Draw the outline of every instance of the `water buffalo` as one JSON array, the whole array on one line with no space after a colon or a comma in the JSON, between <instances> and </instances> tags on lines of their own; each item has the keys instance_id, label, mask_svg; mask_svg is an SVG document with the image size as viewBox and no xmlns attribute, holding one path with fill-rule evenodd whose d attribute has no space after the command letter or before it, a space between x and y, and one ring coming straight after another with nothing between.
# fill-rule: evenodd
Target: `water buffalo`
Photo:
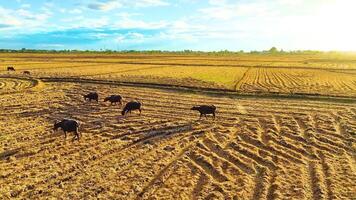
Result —
<instances>
[{"instance_id":1,"label":"water buffalo","mask_svg":"<svg viewBox=\"0 0 356 200\"><path fill-rule=\"evenodd\" d=\"M136 101L130 101L132 102L128 102L125 106L121 113L123 116L127 114L129 112L131 113L132 110L139 110L139 111L141 115L141 106L142 104L140 102Z\"/></svg>"},{"instance_id":2,"label":"water buffalo","mask_svg":"<svg viewBox=\"0 0 356 200\"><path fill-rule=\"evenodd\" d=\"M199 106L195 106L190 109L192 110L196 110L200 112L200 118L204 115L206 118L207 116L205 115L210 114L212 114L215 120L215 115L216 107L213 105L201 105Z\"/></svg>"},{"instance_id":3,"label":"water buffalo","mask_svg":"<svg viewBox=\"0 0 356 200\"><path fill-rule=\"evenodd\" d=\"M53 130L55 131L59 128L61 128L63 131L65 135L65 139L67 136L67 132L74 132L75 136L74 136L73 140L78 139L78 140L80 139L79 130L79 123L77 121L70 119L63 119L62 121L58 122L55 123L54 126Z\"/></svg>"},{"instance_id":4,"label":"water buffalo","mask_svg":"<svg viewBox=\"0 0 356 200\"><path fill-rule=\"evenodd\" d=\"M30 71L23 71L23 74L28 75L30 75Z\"/></svg>"},{"instance_id":5,"label":"water buffalo","mask_svg":"<svg viewBox=\"0 0 356 200\"><path fill-rule=\"evenodd\" d=\"M122 97L119 95L112 95L110 96L105 98L104 101L104 102L108 101L112 104L115 104L113 103L117 104L119 102L121 106L122 104Z\"/></svg>"},{"instance_id":6,"label":"water buffalo","mask_svg":"<svg viewBox=\"0 0 356 200\"><path fill-rule=\"evenodd\" d=\"M83 94L84 100L90 100L88 101L95 100L98 102L99 101L98 98L98 94L95 92L90 92L89 94L85 95L84 96Z\"/></svg>"},{"instance_id":7,"label":"water buffalo","mask_svg":"<svg viewBox=\"0 0 356 200\"><path fill-rule=\"evenodd\" d=\"M15 71L15 68L11 66L8 66L7 69L7 71Z\"/></svg>"}]
</instances>

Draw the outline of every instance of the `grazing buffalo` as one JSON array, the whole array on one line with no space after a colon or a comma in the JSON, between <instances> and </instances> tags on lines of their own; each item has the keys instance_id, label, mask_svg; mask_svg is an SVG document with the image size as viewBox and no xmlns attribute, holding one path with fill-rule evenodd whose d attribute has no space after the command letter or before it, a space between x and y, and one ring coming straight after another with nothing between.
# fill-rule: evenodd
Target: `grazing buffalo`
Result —
<instances>
[{"instance_id":1,"label":"grazing buffalo","mask_svg":"<svg viewBox=\"0 0 356 200\"><path fill-rule=\"evenodd\" d=\"M125 105L124 109L123 109L121 114L124 116L125 115L129 112L131 113L132 110L139 110L139 111L141 115L141 106L142 104L140 102L136 101L133 101L129 102Z\"/></svg>"},{"instance_id":2,"label":"grazing buffalo","mask_svg":"<svg viewBox=\"0 0 356 200\"><path fill-rule=\"evenodd\" d=\"M89 94L85 95L84 96L83 94L84 100L90 100L88 101L95 100L98 102L99 101L98 98L98 94L95 92L90 92Z\"/></svg>"},{"instance_id":3,"label":"grazing buffalo","mask_svg":"<svg viewBox=\"0 0 356 200\"><path fill-rule=\"evenodd\" d=\"M77 121L70 119L63 119L62 121L58 122L55 123L54 126L53 130L55 131L59 128L61 128L63 131L65 135L65 139L67 136L67 132L74 132L75 136L74 136L73 140L77 139L79 140L80 138L78 128L79 130L79 123Z\"/></svg>"},{"instance_id":4,"label":"grazing buffalo","mask_svg":"<svg viewBox=\"0 0 356 200\"><path fill-rule=\"evenodd\" d=\"M23 74L28 75L30 75L30 71L23 71Z\"/></svg>"},{"instance_id":5,"label":"grazing buffalo","mask_svg":"<svg viewBox=\"0 0 356 200\"><path fill-rule=\"evenodd\" d=\"M196 110L200 112L200 118L204 115L206 118L207 116L205 115L210 114L212 114L215 120L215 115L216 107L213 105L201 105L199 106L195 106L190 109L192 110Z\"/></svg>"},{"instance_id":6,"label":"grazing buffalo","mask_svg":"<svg viewBox=\"0 0 356 200\"><path fill-rule=\"evenodd\" d=\"M120 103L121 106L122 104L122 97L119 95L112 95L110 96L105 98L104 101L104 102L108 101L112 104L116 103L114 104Z\"/></svg>"},{"instance_id":7,"label":"grazing buffalo","mask_svg":"<svg viewBox=\"0 0 356 200\"><path fill-rule=\"evenodd\" d=\"M7 71L15 71L15 68L11 66L8 66L7 69Z\"/></svg>"}]
</instances>

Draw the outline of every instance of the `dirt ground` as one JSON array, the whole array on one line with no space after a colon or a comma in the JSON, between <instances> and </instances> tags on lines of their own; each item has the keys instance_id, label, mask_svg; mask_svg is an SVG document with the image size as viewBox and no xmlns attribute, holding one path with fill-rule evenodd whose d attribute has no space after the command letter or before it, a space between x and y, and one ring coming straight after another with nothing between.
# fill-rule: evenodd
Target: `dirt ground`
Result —
<instances>
[{"instance_id":1,"label":"dirt ground","mask_svg":"<svg viewBox=\"0 0 356 200\"><path fill-rule=\"evenodd\" d=\"M356 163L355 158L356 104L329 100L308 100L253 97L230 97L218 95L183 92L171 90L129 87L101 84L42 82L27 80L0 78L1 95L0 100L0 193L1 199L198 199L352 199L356 197ZM124 97L124 102L137 99L143 103L142 116L135 112L124 119L117 119L122 108L118 105L111 105L103 102L104 96L118 93ZM63 118L73 118L80 122L81 141L72 141L72 134L65 140L62 131L53 132L53 123ZM190 110L191 106L200 104L214 104L217 108L217 116L214 121L211 117L199 119L199 114ZM82 95L95 90L99 93L99 103L83 101Z\"/></svg>"}]
</instances>

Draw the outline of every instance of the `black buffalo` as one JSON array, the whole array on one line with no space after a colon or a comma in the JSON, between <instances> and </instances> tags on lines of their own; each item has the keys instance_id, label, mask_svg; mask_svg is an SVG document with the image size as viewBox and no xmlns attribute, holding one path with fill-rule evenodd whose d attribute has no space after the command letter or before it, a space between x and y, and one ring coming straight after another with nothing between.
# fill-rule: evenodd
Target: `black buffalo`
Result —
<instances>
[{"instance_id":1,"label":"black buffalo","mask_svg":"<svg viewBox=\"0 0 356 200\"><path fill-rule=\"evenodd\" d=\"M129 112L131 113L132 110L139 110L139 111L141 115L141 106L142 104L140 102L136 101L130 101L132 102L128 102L123 109L121 113L123 116L127 114Z\"/></svg>"},{"instance_id":2,"label":"black buffalo","mask_svg":"<svg viewBox=\"0 0 356 200\"><path fill-rule=\"evenodd\" d=\"M195 106L190 109L192 110L196 110L200 112L200 119L203 116L208 117L205 115L209 114L212 114L215 120L215 115L216 107L213 105L201 105L199 106Z\"/></svg>"},{"instance_id":3,"label":"black buffalo","mask_svg":"<svg viewBox=\"0 0 356 200\"><path fill-rule=\"evenodd\" d=\"M11 66L9 66L8 68L7 66L7 71L15 71L15 68Z\"/></svg>"},{"instance_id":4,"label":"black buffalo","mask_svg":"<svg viewBox=\"0 0 356 200\"><path fill-rule=\"evenodd\" d=\"M122 105L122 97L119 95L112 95L110 96L105 98L104 101L104 102L108 101L112 104L116 103L114 104L120 103L118 104Z\"/></svg>"},{"instance_id":5,"label":"black buffalo","mask_svg":"<svg viewBox=\"0 0 356 200\"><path fill-rule=\"evenodd\" d=\"M23 71L23 74L28 75L30 75L30 71Z\"/></svg>"},{"instance_id":6,"label":"black buffalo","mask_svg":"<svg viewBox=\"0 0 356 200\"><path fill-rule=\"evenodd\" d=\"M54 126L53 130L55 131L59 128L61 128L63 131L65 135L65 139L67 136L67 132L74 132L75 136L74 136L73 140L78 139L78 140L80 139L79 130L79 123L77 121L70 119L63 119L62 121L58 122L55 123Z\"/></svg>"},{"instance_id":7,"label":"black buffalo","mask_svg":"<svg viewBox=\"0 0 356 200\"><path fill-rule=\"evenodd\" d=\"M92 100L96 100L98 102L99 101L98 94L95 92L90 92L89 94L83 95L84 99L87 100L91 101Z\"/></svg>"}]
</instances>

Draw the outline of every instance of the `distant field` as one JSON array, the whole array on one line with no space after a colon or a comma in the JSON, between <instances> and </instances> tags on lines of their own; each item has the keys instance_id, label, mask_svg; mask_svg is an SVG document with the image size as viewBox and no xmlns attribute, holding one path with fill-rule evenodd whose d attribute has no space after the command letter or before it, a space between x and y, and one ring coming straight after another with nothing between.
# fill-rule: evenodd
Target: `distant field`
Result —
<instances>
[{"instance_id":1,"label":"distant field","mask_svg":"<svg viewBox=\"0 0 356 200\"><path fill-rule=\"evenodd\" d=\"M194 55L154 54L150 55L142 54L28 54L22 54L0 54L0 64L3 68L2 74L6 74L5 67L11 64L20 70L31 70L33 77L72 77L146 83L166 84L207 88L216 88L233 90L243 93L259 93L306 94L356 97L356 57L344 56L329 57L321 55L246 55L234 56Z\"/></svg>"}]
</instances>

